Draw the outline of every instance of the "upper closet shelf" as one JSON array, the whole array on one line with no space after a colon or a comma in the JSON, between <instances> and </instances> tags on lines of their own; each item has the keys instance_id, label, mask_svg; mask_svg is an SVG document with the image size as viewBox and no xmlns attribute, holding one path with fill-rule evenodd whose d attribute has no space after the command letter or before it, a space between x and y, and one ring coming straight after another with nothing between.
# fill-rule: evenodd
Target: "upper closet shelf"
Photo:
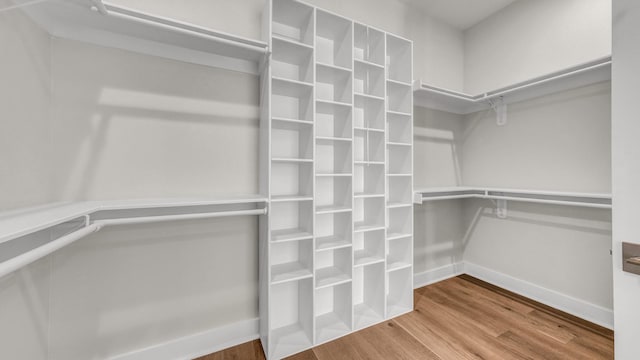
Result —
<instances>
[{"instance_id":1,"label":"upper closet shelf","mask_svg":"<svg viewBox=\"0 0 640 360\"><path fill-rule=\"evenodd\" d=\"M414 100L416 105L457 114L467 114L492 108L490 104L509 104L537 97L604 81L611 79L611 56L593 61L501 88L478 95L470 95L433 86L418 81L414 82Z\"/></svg>"},{"instance_id":2,"label":"upper closet shelf","mask_svg":"<svg viewBox=\"0 0 640 360\"><path fill-rule=\"evenodd\" d=\"M449 187L447 188L438 188L420 189L414 190L414 203L419 204L429 201L458 199L473 198L527 202L559 205L563 205L611 209L611 194L566 192L535 190L507 189L472 187Z\"/></svg>"},{"instance_id":3,"label":"upper closet shelf","mask_svg":"<svg viewBox=\"0 0 640 360\"><path fill-rule=\"evenodd\" d=\"M52 35L57 37L74 40L197 64L222 68L249 73L258 74L259 64L268 55L268 45L263 42L236 36L206 28L153 15L110 4L99 0L70 0L60 1L52 0L31 5L25 0L22 9L37 23Z\"/></svg>"}]
</instances>

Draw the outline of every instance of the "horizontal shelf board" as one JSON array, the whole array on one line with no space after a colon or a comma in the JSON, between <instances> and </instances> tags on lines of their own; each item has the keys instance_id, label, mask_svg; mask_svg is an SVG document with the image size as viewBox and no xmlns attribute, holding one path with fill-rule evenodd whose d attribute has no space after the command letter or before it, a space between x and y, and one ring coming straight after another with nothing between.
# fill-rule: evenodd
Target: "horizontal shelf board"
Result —
<instances>
[{"instance_id":1,"label":"horizontal shelf board","mask_svg":"<svg viewBox=\"0 0 640 360\"><path fill-rule=\"evenodd\" d=\"M350 177L353 175L350 173L344 173L346 174L338 173L317 173L316 176L321 177Z\"/></svg>"},{"instance_id":2,"label":"horizontal shelf board","mask_svg":"<svg viewBox=\"0 0 640 360\"><path fill-rule=\"evenodd\" d=\"M404 261L394 260L389 260L387 263L387 271L389 272L409 268L413 265L412 264Z\"/></svg>"},{"instance_id":3,"label":"horizontal shelf board","mask_svg":"<svg viewBox=\"0 0 640 360\"><path fill-rule=\"evenodd\" d=\"M306 349L312 346L312 343L307 334L299 323L289 325L281 328L273 329L270 334L274 349L273 349L271 358L280 359Z\"/></svg>"},{"instance_id":4,"label":"horizontal shelf board","mask_svg":"<svg viewBox=\"0 0 640 360\"><path fill-rule=\"evenodd\" d=\"M382 101L383 101L384 103L385 99L384 97L367 94L361 93L354 93L354 96L373 100Z\"/></svg>"},{"instance_id":5,"label":"horizontal shelf board","mask_svg":"<svg viewBox=\"0 0 640 360\"><path fill-rule=\"evenodd\" d=\"M404 86L411 87L414 86L410 83L405 82L391 79L387 79L387 83L390 83L399 86Z\"/></svg>"},{"instance_id":6,"label":"horizontal shelf board","mask_svg":"<svg viewBox=\"0 0 640 360\"><path fill-rule=\"evenodd\" d=\"M362 131L377 132L383 133L386 131L383 129L370 128L360 127L354 127L354 130L358 131Z\"/></svg>"},{"instance_id":7,"label":"horizontal shelf board","mask_svg":"<svg viewBox=\"0 0 640 360\"><path fill-rule=\"evenodd\" d=\"M316 289L318 289L343 284L351 281L351 275L346 273L339 268L334 266L331 267L323 268L316 270Z\"/></svg>"},{"instance_id":8,"label":"horizontal shelf board","mask_svg":"<svg viewBox=\"0 0 640 360\"><path fill-rule=\"evenodd\" d=\"M409 173L388 173L387 176L392 177L410 177L413 175Z\"/></svg>"},{"instance_id":9,"label":"horizontal shelf board","mask_svg":"<svg viewBox=\"0 0 640 360\"><path fill-rule=\"evenodd\" d=\"M386 194L382 193L374 194L370 193L355 193L354 196L356 198L384 198Z\"/></svg>"},{"instance_id":10,"label":"horizontal shelf board","mask_svg":"<svg viewBox=\"0 0 640 360\"><path fill-rule=\"evenodd\" d=\"M316 99L316 102L319 103L323 104L328 105L345 108L351 108L353 105L349 103L340 102L336 101L321 99Z\"/></svg>"},{"instance_id":11,"label":"horizontal shelf board","mask_svg":"<svg viewBox=\"0 0 640 360\"><path fill-rule=\"evenodd\" d=\"M320 136L316 136L316 140L320 141L345 142L352 142L352 138L332 137Z\"/></svg>"},{"instance_id":12,"label":"horizontal shelf board","mask_svg":"<svg viewBox=\"0 0 640 360\"><path fill-rule=\"evenodd\" d=\"M272 162L291 163L312 163L313 161L313 159L309 159L291 158L272 158Z\"/></svg>"},{"instance_id":13,"label":"horizontal shelf board","mask_svg":"<svg viewBox=\"0 0 640 360\"><path fill-rule=\"evenodd\" d=\"M299 240L313 239L313 234L303 229L285 229L283 230L273 230L271 233L271 241L274 242L301 241Z\"/></svg>"},{"instance_id":14,"label":"horizontal shelf board","mask_svg":"<svg viewBox=\"0 0 640 360\"><path fill-rule=\"evenodd\" d=\"M294 202L309 201L313 201L313 197L312 196L302 195L284 195L280 196L272 196L271 198L271 202Z\"/></svg>"},{"instance_id":15,"label":"horizontal shelf board","mask_svg":"<svg viewBox=\"0 0 640 360\"><path fill-rule=\"evenodd\" d=\"M313 87L313 84L311 83L301 81L287 78L272 76L272 81L275 82L273 83L278 82L291 85L296 86L311 88Z\"/></svg>"},{"instance_id":16,"label":"horizontal shelf board","mask_svg":"<svg viewBox=\"0 0 640 360\"><path fill-rule=\"evenodd\" d=\"M593 84L611 79L611 57L609 56L565 69L477 95L470 95L418 82L414 86L414 97L416 105L458 114L467 114L490 109L488 100L502 97L504 104L509 104L588 85Z\"/></svg>"},{"instance_id":17,"label":"horizontal shelf board","mask_svg":"<svg viewBox=\"0 0 640 360\"><path fill-rule=\"evenodd\" d=\"M24 11L52 36L72 40L131 51L139 53L208 66L220 67L245 72L258 73L257 63L266 57L268 45L263 42L237 36L196 25L150 14L104 2L105 7L109 13L105 15L91 10L92 3L88 1L76 2L41 2L35 6L23 7Z\"/></svg>"},{"instance_id":18,"label":"horizontal shelf board","mask_svg":"<svg viewBox=\"0 0 640 360\"><path fill-rule=\"evenodd\" d=\"M385 230L385 226L384 225L374 224L356 223L354 226L354 232L365 232L381 230Z\"/></svg>"},{"instance_id":19,"label":"horizontal shelf board","mask_svg":"<svg viewBox=\"0 0 640 360\"><path fill-rule=\"evenodd\" d=\"M255 204L267 202L268 198L261 195L247 194L211 196L199 198L166 198L99 201L56 203L45 204L41 206L17 209L0 213L0 243L7 241L58 225L71 220L103 210L123 210L165 208L182 208L194 206L246 204Z\"/></svg>"},{"instance_id":20,"label":"horizontal shelf board","mask_svg":"<svg viewBox=\"0 0 640 360\"><path fill-rule=\"evenodd\" d=\"M354 328L358 330L362 329L380 322L384 320L383 315L378 313L365 303L361 303L354 306Z\"/></svg>"},{"instance_id":21,"label":"horizontal shelf board","mask_svg":"<svg viewBox=\"0 0 640 360\"><path fill-rule=\"evenodd\" d=\"M272 117L272 121L278 122L282 122L300 124L313 126L313 122L304 120L292 119L276 117Z\"/></svg>"},{"instance_id":22,"label":"horizontal shelf board","mask_svg":"<svg viewBox=\"0 0 640 360\"><path fill-rule=\"evenodd\" d=\"M337 205L330 205L326 206L317 206L316 209L316 214L329 214L334 213L351 212L352 210L353 209L349 206Z\"/></svg>"},{"instance_id":23,"label":"horizontal shelf board","mask_svg":"<svg viewBox=\"0 0 640 360\"><path fill-rule=\"evenodd\" d=\"M413 203L409 202L388 202L386 206L388 207L386 208L397 208L408 207L412 207L413 205Z\"/></svg>"},{"instance_id":24,"label":"horizontal shelf board","mask_svg":"<svg viewBox=\"0 0 640 360\"><path fill-rule=\"evenodd\" d=\"M292 281L296 281L304 279L313 277L311 270L301 263L297 262L274 265L271 268L271 284L273 285Z\"/></svg>"},{"instance_id":25,"label":"horizontal shelf board","mask_svg":"<svg viewBox=\"0 0 640 360\"><path fill-rule=\"evenodd\" d=\"M385 162L383 161L355 161L354 163L357 165L385 165Z\"/></svg>"},{"instance_id":26,"label":"horizontal shelf board","mask_svg":"<svg viewBox=\"0 0 640 360\"><path fill-rule=\"evenodd\" d=\"M311 50L315 50L313 46L299 41L294 39L279 35L280 34L272 34L272 40L280 41L284 42L297 46Z\"/></svg>"},{"instance_id":27,"label":"horizontal shelf board","mask_svg":"<svg viewBox=\"0 0 640 360\"><path fill-rule=\"evenodd\" d=\"M410 233L406 233L392 232L388 232L387 235L387 240L390 241L407 238L414 236Z\"/></svg>"},{"instance_id":28,"label":"horizontal shelf board","mask_svg":"<svg viewBox=\"0 0 640 360\"><path fill-rule=\"evenodd\" d=\"M410 143L392 142L387 142L387 145L390 146L408 147L410 147L413 145Z\"/></svg>"},{"instance_id":29,"label":"horizontal shelf board","mask_svg":"<svg viewBox=\"0 0 640 360\"><path fill-rule=\"evenodd\" d=\"M400 112L399 111L387 110L387 113L390 114L398 116L405 116L409 117L413 116L412 113Z\"/></svg>"},{"instance_id":30,"label":"horizontal shelf board","mask_svg":"<svg viewBox=\"0 0 640 360\"><path fill-rule=\"evenodd\" d=\"M336 65L325 63L320 62L316 62L316 66L325 68L350 74L352 71L351 69L344 67Z\"/></svg>"},{"instance_id":31,"label":"horizontal shelf board","mask_svg":"<svg viewBox=\"0 0 640 360\"><path fill-rule=\"evenodd\" d=\"M333 250L352 246L351 241L346 238L342 236L328 236L324 237L316 237L316 251L322 251Z\"/></svg>"},{"instance_id":32,"label":"horizontal shelf board","mask_svg":"<svg viewBox=\"0 0 640 360\"><path fill-rule=\"evenodd\" d=\"M386 68L384 67L386 66L369 61L361 59L354 58L354 62L356 65L363 66L383 70Z\"/></svg>"},{"instance_id":33,"label":"horizontal shelf board","mask_svg":"<svg viewBox=\"0 0 640 360\"><path fill-rule=\"evenodd\" d=\"M354 267L365 266L380 263L386 261L382 255L376 254L370 252L365 249L361 249L363 250L358 250L354 251Z\"/></svg>"},{"instance_id":34,"label":"horizontal shelf board","mask_svg":"<svg viewBox=\"0 0 640 360\"><path fill-rule=\"evenodd\" d=\"M342 319L334 312L323 314L316 317L316 330L317 344L327 342L347 334L351 331L350 325Z\"/></svg>"}]
</instances>

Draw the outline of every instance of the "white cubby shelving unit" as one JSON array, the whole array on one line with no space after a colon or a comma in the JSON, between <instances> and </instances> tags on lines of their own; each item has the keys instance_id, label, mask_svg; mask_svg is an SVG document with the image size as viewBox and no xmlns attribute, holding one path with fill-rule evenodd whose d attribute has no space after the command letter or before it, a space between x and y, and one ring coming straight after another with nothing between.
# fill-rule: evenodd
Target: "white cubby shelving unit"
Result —
<instances>
[{"instance_id":1,"label":"white cubby shelving unit","mask_svg":"<svg viewBox=\"0 0 640 360\"><path fill-rule=\"evenodd\" d=\"M270 202L268 223L262 224L267 235L261 242L260 310L262 343L268 359L279 359L412 310L412 220L412 42L295 0L270 0L265 13L265 40L273 51L262 81L263 117L262 136L267 166L262 170L269 176L265 186Z\"/></svg>"}]
</instances>

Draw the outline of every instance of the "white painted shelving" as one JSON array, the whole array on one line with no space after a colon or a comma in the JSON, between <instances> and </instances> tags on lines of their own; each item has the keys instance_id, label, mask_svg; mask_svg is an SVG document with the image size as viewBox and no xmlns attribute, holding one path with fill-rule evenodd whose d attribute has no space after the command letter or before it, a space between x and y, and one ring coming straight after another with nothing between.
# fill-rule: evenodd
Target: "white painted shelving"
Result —
<instances>
[{"instance_id":1,"label":"white painted shelving","mask_svg":"<svg viewBox=\"0 0 640 360\"><path fill-rule=\"evenodd\" d=\"M263 80L263 98L266 102L262 132L268 167L269 223L265 224L267 236L261 243L261 268L260 303L262 344L269 359L279 359L411 310L413 306L412 281L412 220L412 42L295 0L271 0L265 13L268 38L273 54ZM388 234L397 234L392 240L387 240Z\"/></svg>"}]
</instances>

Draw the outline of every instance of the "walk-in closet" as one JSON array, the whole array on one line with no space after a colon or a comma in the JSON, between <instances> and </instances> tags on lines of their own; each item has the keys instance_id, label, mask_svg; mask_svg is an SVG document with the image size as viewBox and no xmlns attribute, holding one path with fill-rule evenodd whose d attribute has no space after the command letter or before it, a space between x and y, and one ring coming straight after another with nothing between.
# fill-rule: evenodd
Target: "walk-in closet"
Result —
<instances>
[{"instance_id":1,"label":"walk-in closet","mask_svg":"<svg viewBox=\"0 0 640 360\"><path fill-rule=\"evenodd\" d=\"M635 218L640 170L635 91L640 84L640 8L632 0L230 0L0 0L0 358L22 360L271 359L636 359L640 316L640 237Z\"/></svg>"}]
</instances>

